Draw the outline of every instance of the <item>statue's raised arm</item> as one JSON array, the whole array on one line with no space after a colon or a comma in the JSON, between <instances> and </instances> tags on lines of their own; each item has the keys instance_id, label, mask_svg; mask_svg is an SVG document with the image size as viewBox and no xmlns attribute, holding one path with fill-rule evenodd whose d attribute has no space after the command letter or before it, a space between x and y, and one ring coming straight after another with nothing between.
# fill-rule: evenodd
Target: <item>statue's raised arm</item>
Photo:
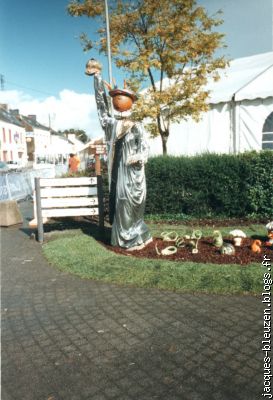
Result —
<instances>
[{"instance_id":1,"label":"statue's raised arm","mask_svg":"<svg viewBox=\"0 0 273 400\"><path fill-rule=\"evenodd\" d=\"M95 97L99 119L102 127L104 129L106 137L106 141L109 141L111 138L111 134L112 126L115 120L111 115L109 110L109 106L106 93L104 84L101 73L102 67L100 63L94 59L90 59L87 63L85 72L87 75L94 76L94 85Z\"/></svg>"}]
</instances>

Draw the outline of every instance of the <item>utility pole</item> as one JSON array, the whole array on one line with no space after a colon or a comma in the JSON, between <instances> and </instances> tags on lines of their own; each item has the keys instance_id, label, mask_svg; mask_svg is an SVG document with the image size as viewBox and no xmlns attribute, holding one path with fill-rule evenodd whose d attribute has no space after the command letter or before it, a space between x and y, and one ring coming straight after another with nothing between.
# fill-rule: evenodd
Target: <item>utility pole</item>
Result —
<instances>
[{"instance_id":1,"label":"utility pole","mask_svg":"<svg viewBox=\"0 0 273 400\"><path fill-rule=\"evenodd\" d=\"M112 68L111 55L111 45L110 32L109 21L108 4L107 0L105 0L105 13L106 25L106 29L107 49L108 66L109 82L112 88L113 86ZM112 117L114 114L113 105L111 99L110 102L110 113Z\"/></svg>"},{"instance_id":2,"label":"utility pole","mask_svg":"<svg viewBox=\"0 0 273 400\"><path fill-rule=\"evenodd\" d=\"M4 75L2 74L0 74L0 79L1 91L2 91L6 90L4 88L5 79L4 81Z\"/></svg>"}]
</instances>

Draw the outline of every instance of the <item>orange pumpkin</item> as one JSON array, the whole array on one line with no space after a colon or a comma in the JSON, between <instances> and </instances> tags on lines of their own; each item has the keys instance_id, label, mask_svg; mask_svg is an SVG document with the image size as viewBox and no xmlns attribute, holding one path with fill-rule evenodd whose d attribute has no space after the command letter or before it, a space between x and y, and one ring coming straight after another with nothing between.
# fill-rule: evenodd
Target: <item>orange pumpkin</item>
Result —
<instances>
[{"instance_id":1,"label":"orange pumpkin","mask_svg":"<svg viewBox=\"0 0 273 400\"><path fill-rule=\"evenodd\" d=\"M124 95L117 95L113 97L113 105L114 109L120 112L122 112L130 110L132 108L133 102L132 98L129 97Z\"/></svg>"},{"instance_id":2,"label":"orange pumpkin","mask_svg":"<svg viewBox=\"0 0 273 400\"><path fill-rule=\"evenodd\" d=\"M255 253L260 253L261 251L261 246L262 244L260 240L254 240L251 245L251 250Z\"/></svg>"},{"instance_id":3,"label":"orange pumpkin","mask_svg":"<svg viewBox=\"0 0 273 400\"><path fill-rule=\"evenodd\" d=\"M137 97L134 92L131 91L127 89L121 89L115 88L117 89L110 90L109 93L113 100L113 106L117 111L122 112L127 111L131 109L134 101L136 101Z\"/></svg>"}]
</instances>

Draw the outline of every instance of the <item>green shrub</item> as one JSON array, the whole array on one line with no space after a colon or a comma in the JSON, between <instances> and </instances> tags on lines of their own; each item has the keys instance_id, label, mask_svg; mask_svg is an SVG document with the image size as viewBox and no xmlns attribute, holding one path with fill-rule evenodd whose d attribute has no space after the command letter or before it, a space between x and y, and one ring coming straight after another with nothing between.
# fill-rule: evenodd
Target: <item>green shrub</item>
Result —
<instances>
[{"instance_id":1,"label":"green shrub","mask_svg":"<svg viewBox=\"0 0 273 400\"><path fill-rule=\"evenodd\" d=\"M210 217L214 216L233 217L245 217L249 216L272 217L273 205L273 153L269 151L265 151L258 153L254 152L237 155L227 155L207 154L191 157L184 157L160 156L149 159L146 168L147 190L146 213L151 214L181 214L198 217Z\"/></svg>"},{"instance_id":2,"label":"green shrub","mask_svg":"<svg viewBox=\"0 0 273 400\"><path fill-rule=\"evenodd\" d=\"M273 152L269 151L265 151L258 154L254 153L249 153L242 156L244 163L247 167L248 173L246 177L246 186L248 202L248 206L247 213L251 216L262 215L272 219L273 215Z\"/></svg>"}]
</instances>

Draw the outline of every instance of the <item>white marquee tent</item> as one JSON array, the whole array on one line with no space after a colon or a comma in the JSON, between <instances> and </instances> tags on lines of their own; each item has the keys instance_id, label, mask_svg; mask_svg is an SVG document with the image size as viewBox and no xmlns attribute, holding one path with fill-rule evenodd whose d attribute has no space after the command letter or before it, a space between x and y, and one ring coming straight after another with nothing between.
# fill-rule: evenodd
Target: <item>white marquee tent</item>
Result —
<instances>
[{"instance_id":1,"label":"white marquee tent","mask_svg":"<svg viewBox=\"0 0 273 400\"><path fill-rule=\"evenodd\" d=\"M221 79L217 82L212 82L207 86L210 91L210 110L202 115L201 121L197 123L190 118L177 124L172 124L170 128L170 135L167 145L169 155L192 155L204 153L236 153L253 150L259 150L267 148L273 150L273 52L266 53L238 59L231 61L229 67L220 73ZM161 137L149 139L150 151L150 156L162 154Z\"/></svg>"}]
</instances>

